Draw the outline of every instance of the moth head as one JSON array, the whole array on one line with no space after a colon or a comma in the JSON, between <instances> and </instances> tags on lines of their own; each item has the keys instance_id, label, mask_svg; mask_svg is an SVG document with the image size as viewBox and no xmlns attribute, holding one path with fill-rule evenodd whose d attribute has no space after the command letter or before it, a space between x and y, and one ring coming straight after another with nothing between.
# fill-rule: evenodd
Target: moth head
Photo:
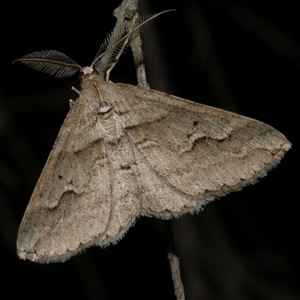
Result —
<instances>
[{"instance_id":1,"label":"moth head","mask_svg":"<svg viewBox=\"0 0 300 300\"><path fill-rule=\"evenodd\" d=\"M94 72L95 72L93 68L89 66L85 66L87 67L82 68L82 72L84 75L91 74Z\"/></svg>"}]
</instances>

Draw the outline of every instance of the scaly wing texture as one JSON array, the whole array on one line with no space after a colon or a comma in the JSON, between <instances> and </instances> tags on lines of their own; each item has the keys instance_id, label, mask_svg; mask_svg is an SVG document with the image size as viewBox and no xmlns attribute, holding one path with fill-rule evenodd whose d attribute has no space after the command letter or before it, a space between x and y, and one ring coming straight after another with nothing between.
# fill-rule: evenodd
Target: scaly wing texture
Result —
<instances>
[{"instance_id":1,"label":"scaly wing texture","mask_svg":"<svg viewBox=\"0 0 300 300\"><path fill-rule=\"evenodd\" d=\"M273 128L258 121L218 109L202 105L156 91L144 89L128 85L108 83L103 81L95 75L83 81L81 94L72 107L61 129L55 144L34 191L20 226L17 245L20 258L42 262L63 261L93 244L104 246L119 240L139 215L155 216L162 218L176 217L185 213L199 211L204 204L216 198L254 183L270 169L278 164L281 158L290 147L289 141L280 133Z\"/></svg>"},{"instance_id":2,"label":"scaly wing texture","mask_svg":"<svg viewBox=\"0 0 300 300\"><path fill-rule=\"evenodd\" d=\"M141 206L141 192L134 173L134 160L133 153L127 138L125 137L117 142L108 141L109 131L113 126L114 120L97 119L94 114L87 106L85 96L80 96L74 103L59 133L55 144L37 184L25 213L19 230L17 243L18 253L21 258L40 262L63 261L87 247L95 243L102 246L115 242L126 232L140 214Z\"/></svg>"},{"instance_id":3,"label":"scaly wing texture","mask_svg":"<svg viewBox=\"0 0 300 300\"><path fill-rule=\"evenodd\" d=\"M269 170L277 165L291 145L289 141L279 132L267 124L246 117L165 94L160 92L142 89L138 87L118 84L114 89L114 93L119 89L120 98L115 104L116 110L119 110L119 118L131 139L136 157L139 174L139 183L147 196L143 204L142 214L164 218L180 215L187 212L197 211L205 203L230 192L240 190L246 185L253 184L261 177L265 176Z\"/></svg>"}]
</instances>

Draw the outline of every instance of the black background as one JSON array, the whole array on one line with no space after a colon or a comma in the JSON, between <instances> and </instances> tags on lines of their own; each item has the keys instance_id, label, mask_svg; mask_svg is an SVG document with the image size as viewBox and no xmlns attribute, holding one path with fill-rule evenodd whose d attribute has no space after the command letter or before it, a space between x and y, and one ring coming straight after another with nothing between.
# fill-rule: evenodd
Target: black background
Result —
<instances>
[{"instance_id":1,"label":"black background","mask_svg":"<svg viewBox=\"0 0 300 300\"><path fill-rule=\"evenodd\" d=\"M283 133L294 145L279 166L257 184L209 204L200 214L173 221L176 244L180 259L187 300L236 299L299 299L299 219L297 183L299 179L299 134L300 64L299 15L294 2L205 0L201 1L140 1L140 14L147 14L173 8L178 11L161 16L144 29L143 36L148 79L152 88L206 104L230 110L268 123ZM54 2L33 6L24 2L22 6L8 1L1 20L0 149L0 248L1 299L170 299L174 299L164 240L159 221L142 217L117 245L102 249L94 247L64 263L44 265L19 260L16 254L15 244L18 227L32 191L68 110L68 99L77 97L69 88L73 85L80 87L78 78L57 79L30 69L20 64L12 65L11 61L33 51L47 49L55 49L63 52L83 66L90 64L101 42L114 26L113 10L121 1L85 1L79 4L74 2L66 7ZM111 79L116 82L136 83L131 54L127 52L113 71Z\"/></svg>"}]
</instances>

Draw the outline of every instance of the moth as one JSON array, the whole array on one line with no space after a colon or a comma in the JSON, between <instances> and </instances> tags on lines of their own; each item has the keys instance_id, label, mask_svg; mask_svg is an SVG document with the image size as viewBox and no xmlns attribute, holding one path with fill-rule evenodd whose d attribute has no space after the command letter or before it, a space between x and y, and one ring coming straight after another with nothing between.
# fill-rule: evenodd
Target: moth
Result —
<instances>
[{"instance_id":1,"label":"moth","mask_svg":"<svg viewBox=\"0 0 300 300\"><path fill-rule=\"evenodd\" d=\"M227 111L207 106L151 89L120 83L113 83L99 74L94 66L101 63L102 54L98 53L90 67L83 68L62 53L55 50L46 50L32 53L17 60L35 69L60 77L69 76L78 71L82 72L81 90L77 99L71 102L70 109L59 132L55 143L30 199L19 229L17 241L17 251L20 258L43 263L63 261L92 245L107 246L120 240L126 232L140 216L154 217L168 219L188 213L199 212L205 204L215 199L254 183L279 163L282 158L291 147L291 143L279 132L270 126L256 120ZM117 43L107 48L104 53L110 55L113 60L119 55L134 33L144 22L137 21L130 30L118 33Z\"/></svg>"}]
</instances>

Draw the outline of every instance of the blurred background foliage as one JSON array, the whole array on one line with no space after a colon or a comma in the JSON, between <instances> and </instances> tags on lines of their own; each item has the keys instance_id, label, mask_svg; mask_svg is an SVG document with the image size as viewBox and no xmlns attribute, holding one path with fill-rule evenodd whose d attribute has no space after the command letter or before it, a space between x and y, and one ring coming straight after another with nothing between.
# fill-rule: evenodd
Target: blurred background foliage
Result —
<instances>
[{"instance_id":1,"label":"blurred background foliage","mask_svg":"<svg viewBox=\"0 0 300 300\"><path fill-rule=\"evenodd\" d=\"M142 31L148 79L152 88L206 104L230 110L268 123L283 133L293 143L293 147L279 166L257 184L211 203L199 215L187 216L173 222L176 244L180 258L187 300L213 300L217 299L232 300L299 299L299 196L296 188L299 169L299 133L300 64L299 15L295 0L282 2L235 0L170 1L140 0L140 14L148 14L175 7L177 11L161 16ZM1 19L0 144L0 245L1 299L8 299L108 299L174 299L164 240L160 221L142 217L118 244L105 249L93 248L63 264L41 265L19 260L16 255L15 244L18 227L32 191L68 110L68 100L77 98L70 86L79 87L79 78L56 79L21 65L12 65L11 61L33 51L47 49L55 49L63 52L83 66L90 64L102 41L113 28L115 22L112 12L121 1L107 1L75 3L66 6L53 2L37 7L28 3L7 2ZM135 74L130 51L128 50L112 73L112 81L135 84Z\"/></svg>"}]
</instances>

